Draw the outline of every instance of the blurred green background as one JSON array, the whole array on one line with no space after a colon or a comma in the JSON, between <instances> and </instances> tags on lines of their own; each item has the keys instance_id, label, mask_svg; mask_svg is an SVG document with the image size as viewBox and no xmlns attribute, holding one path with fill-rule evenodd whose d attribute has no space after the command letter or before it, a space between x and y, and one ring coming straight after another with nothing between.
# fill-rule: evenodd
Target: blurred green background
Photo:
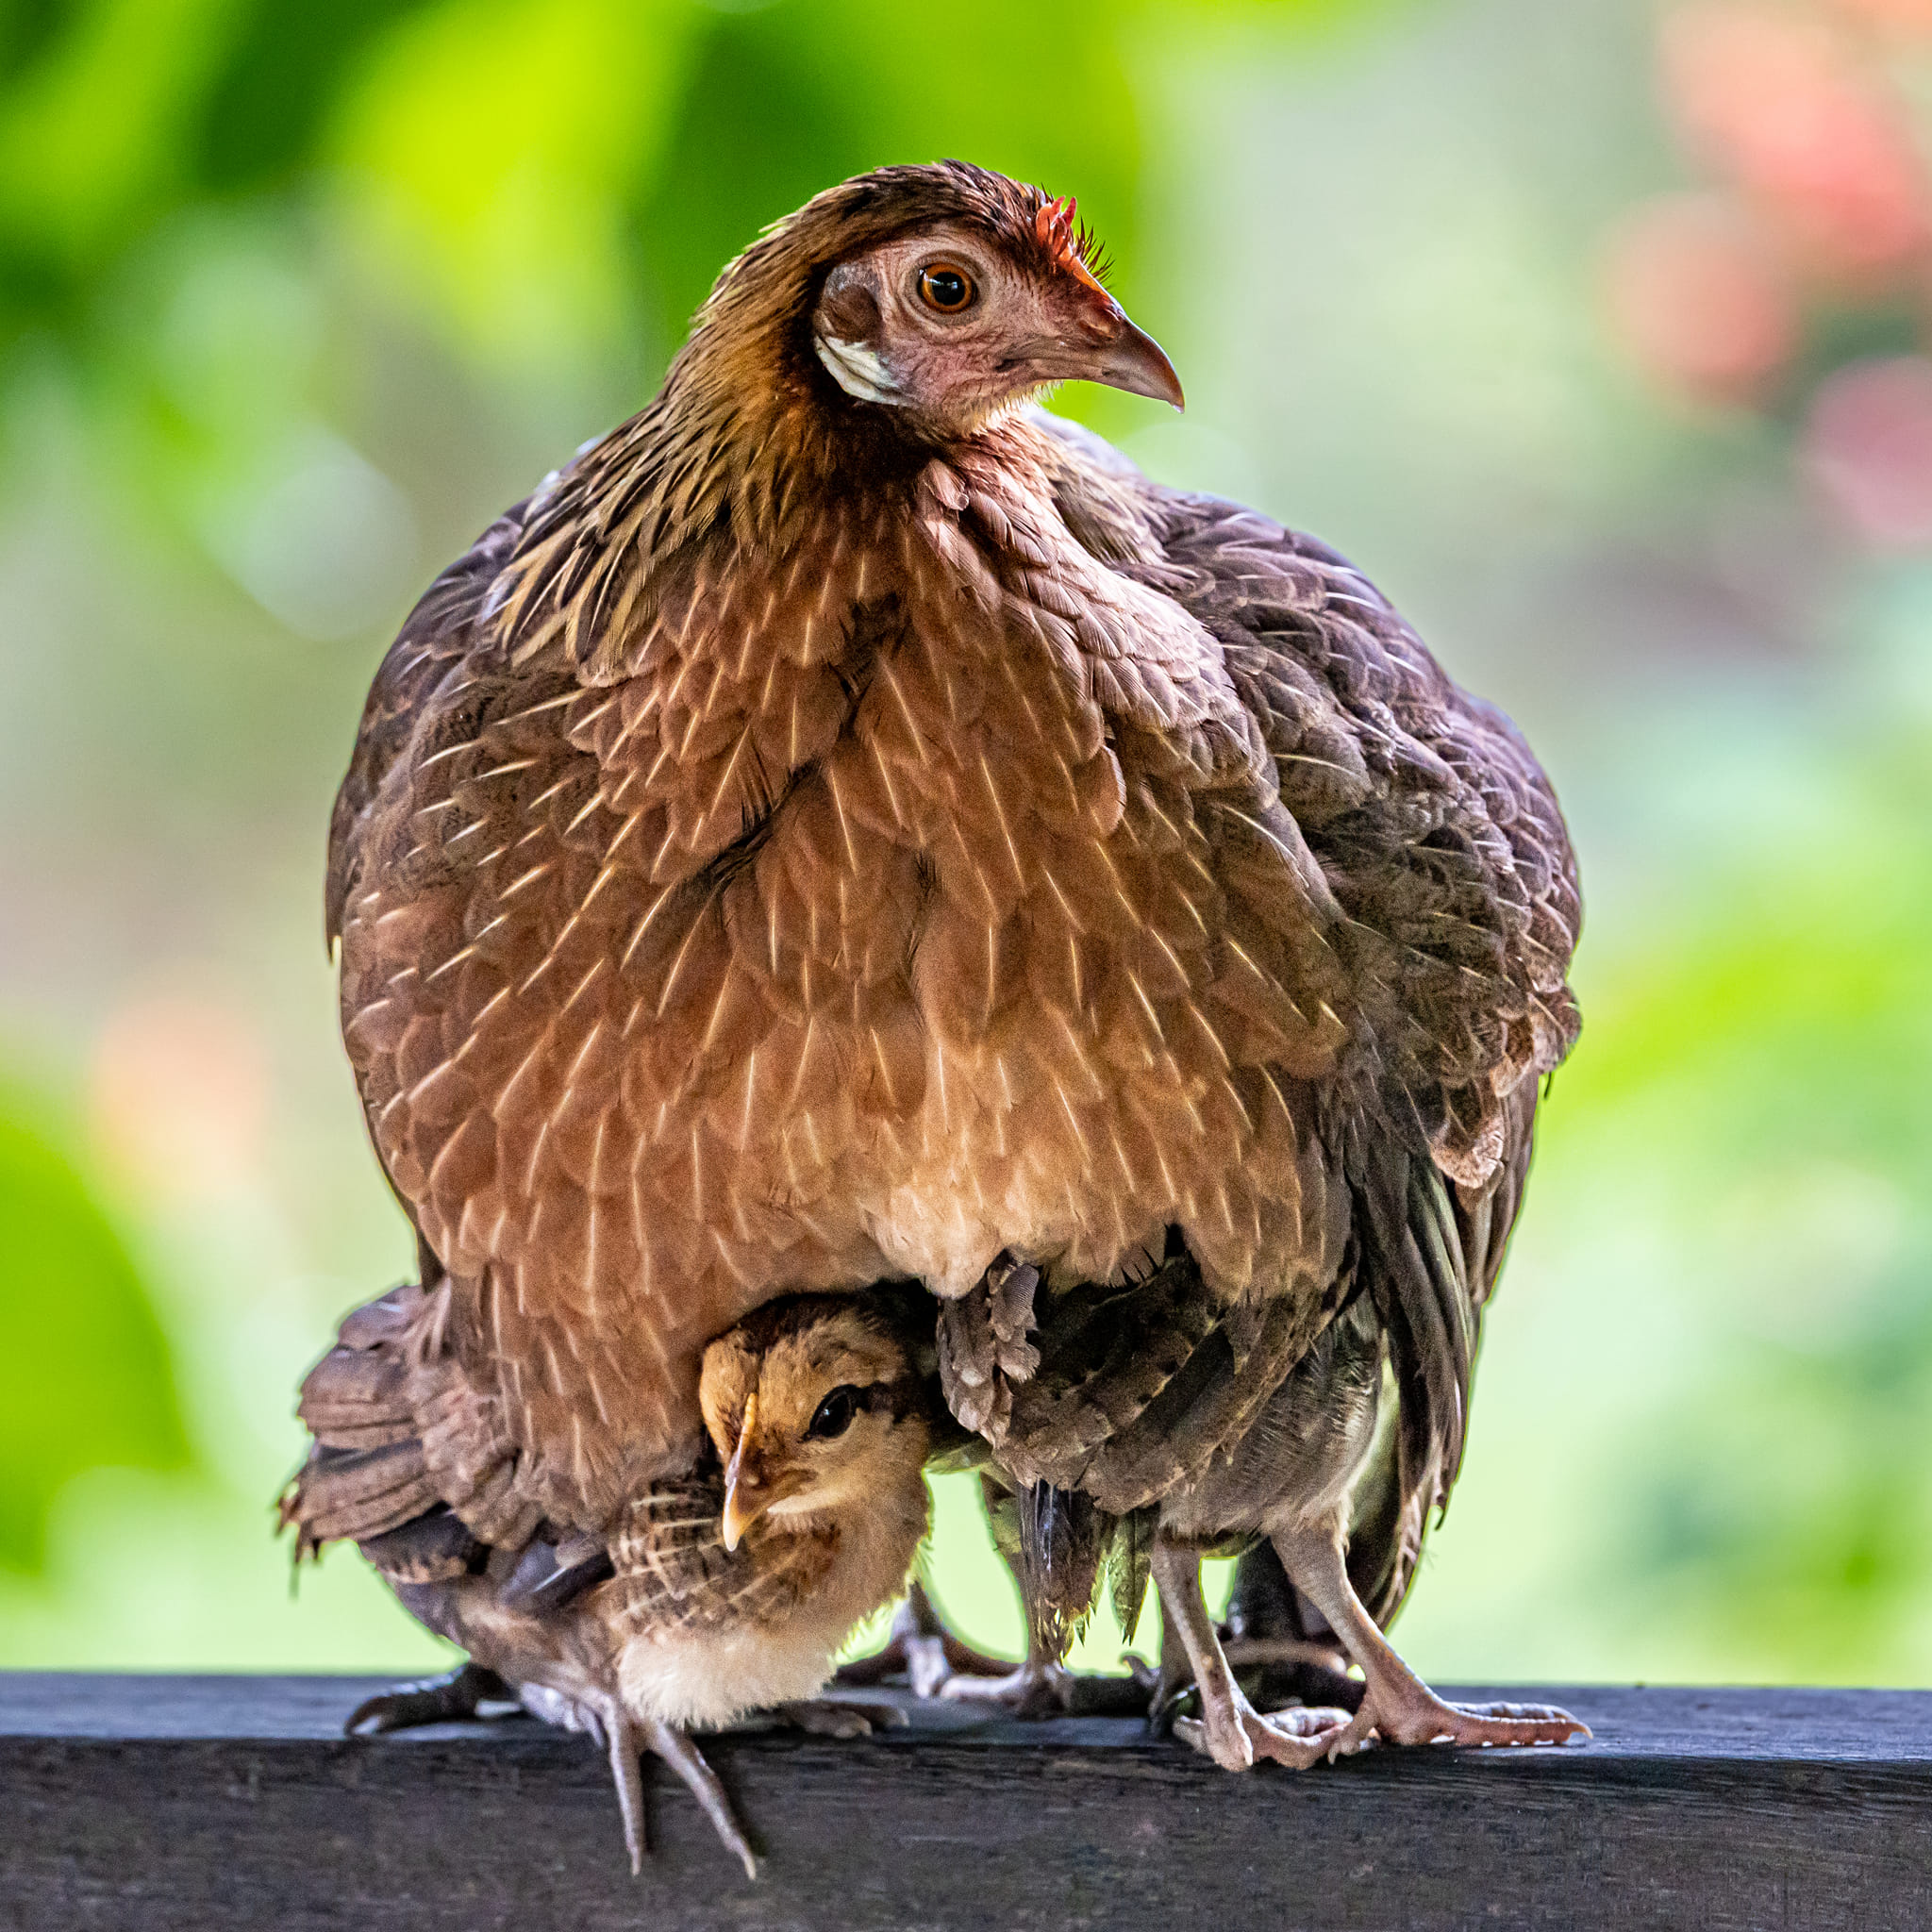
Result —
<instances>
[{"instance_id":1,"label":"blurred green background","mask_svg":"<svg viewBox=\"0 0 1932 1932\"><path fill-rule=\"evenodd\" d=\"M435 1653L346 1552L291 1588L268 1506L300 1450L291 1391L341 1312L404 1274L411 1253L369 1154L337 1040L319 906L325 826L366 683L411 596L506 503L648 394L709 277L765 222L860 167L957 153L1074 193L1119 261L1118 291L1184 374L1189 414L1092 391L1063 400L1160 477L1243 497L1341 545L1377 576L1457 675L1517 716L1558 782L1585 863L1584 1044L1556 1081L1528 1211L1485 1348L1467 1470L1401 1633L1434 1676L1932 1682L1932 366L1922 356L1932 269L1932 6L1925 0L1388 0L1388 4L694 5L692 0L12 0L0 25L0 1665L406 1669ZM937 1590L972 1635L1010 1645L1019 1624L966 1487L942 1485Z\"/></svg>"}]
</instances>

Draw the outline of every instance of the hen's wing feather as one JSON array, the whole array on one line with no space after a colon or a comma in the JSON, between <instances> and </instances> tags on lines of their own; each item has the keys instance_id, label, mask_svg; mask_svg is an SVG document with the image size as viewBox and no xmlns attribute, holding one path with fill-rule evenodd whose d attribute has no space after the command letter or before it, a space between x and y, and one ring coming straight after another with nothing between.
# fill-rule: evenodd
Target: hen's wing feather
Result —
<instances>
[{"instance_id":1,"label":"hen's wing feather","mask_svg":"<svg viewBox=\"0 0 1932 1932\"><path fill-rule=\"evenodd\" d=\"M1227 671L1274 758L1281 801L1346 917L1337 933L1357 1050L1324 1097L1320 1124L1354 1195L1357 1266L1387 1333L1401 1413L1388 1467L1372 1470L1357 1509L1373 1602L1391 1615L1411 1575L1427 1509L1445 1498L1459 1466L1481 1307L1493 1285L1519 1204L1529 1158L1538 1082L1574 1044L1579 1019L1565 979L1581 916L1575 860L1556 798L1537 761L1507 717L1457 687L1375 588L1334 551L1231 502L1165 490L1090 449L1091 440L1042 418L1069 451L1056 491L1069 527L1097 558L1175 598L1220 643Z\"/></svg>"}]
</instances>

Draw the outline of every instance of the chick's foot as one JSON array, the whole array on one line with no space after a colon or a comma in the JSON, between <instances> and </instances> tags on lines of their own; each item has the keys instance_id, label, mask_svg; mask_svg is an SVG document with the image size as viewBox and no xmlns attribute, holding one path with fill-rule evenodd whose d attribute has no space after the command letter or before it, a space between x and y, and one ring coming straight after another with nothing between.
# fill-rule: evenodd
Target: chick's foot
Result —
<instances>
[{"instance_id":1,"label":"chick's foot","mask_svg":"<svg viewBox=\"0 0 1932 1932\"><path fill-rule=\"evenodd\" d=\"M974 1651L951 1633L941 1621L923 1587L915 1581L892 1620L886 1644L877 1652L846 1664L833 1674L834 1690L873 1688L901 1676L918 1697L937 1697L955 1675L998 1675L1010 1672L1011 1663Z\"/></svg>"},{"instance_id":2,"label":"chick's foot","mask_svg":"<svg viewBox=\"0 0 1932 1932\"><path fill-rule=\"evenodd\" d=\"M979 1704L1021 1719L1103 1715L1140 1715L1147 1706L1146 1681L1134 1677L1075 1673L1050 1659L1034 1657L1020 1664L974 1650L945 1627L923 1589L915 1583L894 1618L887 1644L877 1652L841 1667L831 1681L834 1697L847 1689L869 1689L901 1679L922 1699L936 1698Z\"/></svg>"},{"instance_id":3,"label":"chick's foot","mask_svg":"<svg viewBox=\"0 0 1932 1932\"><path fill-rule=\"evenodd\" d=\"M1058 1663L1031 1656L1018 1666L990 1660L991 1672L958 1673L943 1682L939 1694L948 1700L995 1707L1017 1719L1041 1719L1068 1714L1074 1710L1081 1679Z\"/></svg>"},{"instance_id":4,"label":"chick's foot","mask_svg":"<svg viewBox=\"0 0 1932 1932\"><path fill-rule=\"evenodd\" d=\"M868 1736L877 1730L903 1727L910 1721L900 1707L886 1700L834 1696L783 1704L765 1714L771 1719L814 1736L846 1740Z\"/></svg>"}]
</instances>

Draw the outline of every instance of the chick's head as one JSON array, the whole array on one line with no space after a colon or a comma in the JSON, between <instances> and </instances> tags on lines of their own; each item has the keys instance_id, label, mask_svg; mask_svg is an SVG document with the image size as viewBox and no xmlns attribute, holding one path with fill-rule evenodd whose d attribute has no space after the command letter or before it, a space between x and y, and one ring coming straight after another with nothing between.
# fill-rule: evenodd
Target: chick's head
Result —
<instances>
[{"instance_id":1,"label":"chick's head","mask_svg":"<svg viewBox=\"0 0 1932 1932\"><path fill-rule=\"evenodd\" d=\"M929 1439L923 1389L906 1338L891 1316L865 1298L810 1294L770 1304L709 1344L702 1359L699 1396L706 1427L724 1467L724 1541L734 1549L751 1524L764 1517L774 1529L802 1529L854 1507L876 1508L920 1484Z\"/></svg>"}]
</instances>

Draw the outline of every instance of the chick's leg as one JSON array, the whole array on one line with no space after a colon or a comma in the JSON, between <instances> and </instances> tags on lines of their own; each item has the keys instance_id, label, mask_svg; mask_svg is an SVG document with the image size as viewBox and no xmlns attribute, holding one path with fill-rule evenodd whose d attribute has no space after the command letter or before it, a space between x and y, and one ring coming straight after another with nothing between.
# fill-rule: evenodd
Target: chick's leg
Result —
<instances>
[{"instance_id":1,"label":"chick's leg","mask_svg":"<svg viewBox=\"0 0 1932 1932\"><path fill-rule=\"evenodd\" d=\"M910 1721L904 1709L890 1701L835 1694L809 1700L791 1701L773 1707L765 1716L774 1722L811 1735L845 1740L867 1736L879 1729L905 1727Z\"/></svg>"},{"instance_id":2,"label":"chick's leg","mask_svg":"<svg viewBox=\"0 0 1932 1932\"><path fill-rule=\"evenodd\" d=\"M640 1874L648 1846L640 1754L647 1749L675 1770L698 1802L726 1849L737 1857L750 1879L758 1878L758 1863L723 1785L695 1744L682 1732L666 1723L634 1720L616 1694L578 1681L558 1694L578 1713L569 1727L588 1730L606 1745L633 1876Z\"/></svg>"},{"instance_id":3,"label":"chick's leg","mask_svg":"<svg viewBox=\"0 0 1932 1932\"><path fill-rule=\"evenodd\" d=\"M1331 1740L1349 1725L1349 1713L1335 1708L1292 1709L1267 1716L1256 1711L1234 1679L1201 1591L1199 1555L1161 1541L1154 1546L1153 1572L1171 1627L1180 1634L1203 1707L1200 1721L1177 1720L1174 1732L1226 1770L1245 1771L1260 1758L1302 1769L1327 1753Z\"/></svg>"},{"instance_id":4,"label":"chick's leg","mask_svg":"<svg viewBox=\"0 0 1932 1932\"><path fill-rule=\"evenodd\" d=\"M640 1740L675 1771L696 1799L726 1848L738 1857L748 1878L758 1879L758 1863L743 1833L724 1786L691 1740L672 1725L655 1721L633 1731L620 1710L611 1723L611 1761L625 1816L625 1833L634 1874L640 1871L644 1845L641 1782L638 1751Z\"/></svg>"},{"instance_id":5,"label":"chick's leg","mask_svg":"<svg viewBox=\"0 0 1932 1932\"><path fill-rule=\"evenodd\" d=\"M915 1581L893 1621L888 1642L881 1650L841 1667L833 1676L832 1692L876 1687L900 1674L918 1697L966 1701L994 1707L1007 1715L1026 1719L1076 1715L1135 1715L1145 1706L1146 1690L1136 1678L1080 1674L1068 1670L1029 1637L1027 1659L1019 1664L973 1650L946 1628L923 1588Z\"/></svg>"},{"instance_id":6,"label":"chick's leg","mask_svg":"<svg viewBox=\"0 0 1932 1932\"><path fill-rule=\"evenodd\" d=\"M1272 1539L1291 1579L1328 1622L1364 1674L1365 1693L1356 1717L1321 1747L1330 1757L1357 1750L1373 1735L1391 1743L1417 1744L1440 1741L1474 1745L1555 1744L1591 1732L1580 1721L1554 1707L1505 1704L1478 1707L1453 1706L1440 1697L1406 1664L1369 1616L1348 1577L1341 1524L1333 1522L1303 1525L1275 1533Z\"/></svg>"}]
</instances>

